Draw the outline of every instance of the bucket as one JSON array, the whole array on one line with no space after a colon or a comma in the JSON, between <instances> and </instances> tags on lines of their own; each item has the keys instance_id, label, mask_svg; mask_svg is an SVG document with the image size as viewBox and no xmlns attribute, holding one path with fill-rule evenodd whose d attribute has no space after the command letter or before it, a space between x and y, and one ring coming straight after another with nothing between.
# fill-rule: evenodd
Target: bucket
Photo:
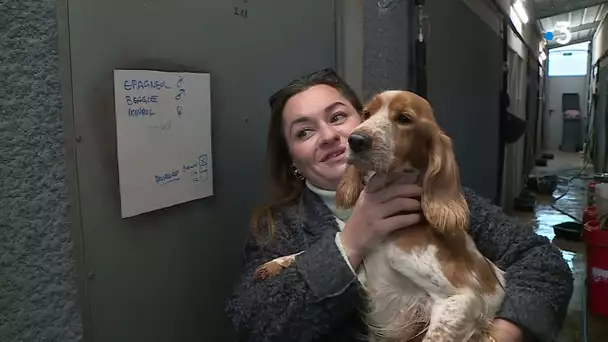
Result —
<instances>
[{"instance_id":1,"label":"bucket","mask_svg":"<svg viewBox=\"0 0 608 342\"><path fill-rule=\"evenodd\" d=\"M608 183L604 183L595 185L594 200L594 205L596 209L597 215L602 229L608 229L608 226L606 226L606 219L608 216Z\"/></svg>"},{"instance_id":2,"label":"bucket","mask_svg":"<svg viewBox=\"0 0 608 342\"><path fill-rule=\"evenodd\" d=\"M597 221L591 221L585 224L583 236L586 244L587 254L587 289L588 295L587 300L589 311L593 314L608 318L608 230L600 229L600 223Z\"/></svg>"}]
</instances>

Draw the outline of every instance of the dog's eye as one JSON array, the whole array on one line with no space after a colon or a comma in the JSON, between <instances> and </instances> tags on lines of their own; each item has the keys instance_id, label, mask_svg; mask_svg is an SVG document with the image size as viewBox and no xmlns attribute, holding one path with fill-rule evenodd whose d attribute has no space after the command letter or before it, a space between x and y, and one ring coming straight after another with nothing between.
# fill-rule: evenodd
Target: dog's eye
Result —
<instances>
[{"instance_id":1,"label":"dog's eye","mask_svg":"<svg viewBox=\"0 0 608 342\"><path fill-rule=\"evenodd\" d=\"M411 117L404 113L398 113L396 117L396 123L404 125L409 124L412 122Z\"/></svg>"},{"instance_id":2,"label":"dog's eye","mask_svg":"<svg viewBox=\"0 0 608 342\"><path fill-rule=\"evenodd\" d=\"M371 115L371 113L367 110L363 109L365 110L362 110L362 115L364 119L368 119Z\"/></svg>"}]
</instances>

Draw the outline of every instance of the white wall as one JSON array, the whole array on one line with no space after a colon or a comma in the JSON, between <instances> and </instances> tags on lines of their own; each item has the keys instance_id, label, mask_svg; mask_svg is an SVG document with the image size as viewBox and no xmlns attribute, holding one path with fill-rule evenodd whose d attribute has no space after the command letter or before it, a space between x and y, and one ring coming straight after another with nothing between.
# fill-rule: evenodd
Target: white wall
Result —
<instances>
[{"instance_id":1,"label":"white wall","mask_svg":"<svg viewBox=\"0 0 608 342\"><path fill-rule=\"evenodd\" d=\"M592 43L592 64L595 64L597 61L608 48L608 27L606 23L606 19L605 17L599 26L593 38Z\"/></svg>"}]
</instances>

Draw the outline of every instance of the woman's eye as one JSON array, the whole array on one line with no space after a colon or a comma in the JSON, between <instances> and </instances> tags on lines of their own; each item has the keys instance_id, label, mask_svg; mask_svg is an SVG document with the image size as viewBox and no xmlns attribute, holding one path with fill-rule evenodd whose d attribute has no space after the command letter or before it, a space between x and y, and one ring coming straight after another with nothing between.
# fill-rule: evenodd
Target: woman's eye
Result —
<instances>
[{"instance_id":1,"label":"woman's eye","mask_svg":"<svg viewBox=\"0 0 608 342\"><path fill-rule=\"evenodd\" d=\"M331 121L332 123L340 121L342 121L346 118L346 114L344 113L336 113L336 114L332 116Z\"/></svg>"},{"instance_id":2,"label":"woman's eye","mask_svg":"<svg viewBox=\"0 0 608 342\"><path fill-rule=\"evenodd\" d=\"M308 137L312 132L312 130L308 129L305 129L301 130L296 133L296 137L299 139L304 139Z\"/></svg>"}]
</instances>

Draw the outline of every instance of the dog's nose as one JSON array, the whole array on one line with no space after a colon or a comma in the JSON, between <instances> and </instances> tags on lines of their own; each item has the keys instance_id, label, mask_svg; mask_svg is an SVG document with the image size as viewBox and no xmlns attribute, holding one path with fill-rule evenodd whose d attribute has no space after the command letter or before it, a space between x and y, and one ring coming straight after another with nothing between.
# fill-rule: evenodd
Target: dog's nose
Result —
<instances>
[{"instance_id":1,"label":"dog's nose","mask_svg":"<svg viewBox=\"0 0 608 342\"><path fill-rule=\"evenodd\" d=\"M371 145L372 141L370 136L358 133L353 133L348 137L348 142L350 147L353 152L361 152L371 147Z\"/></svg>"}]
</instances>

